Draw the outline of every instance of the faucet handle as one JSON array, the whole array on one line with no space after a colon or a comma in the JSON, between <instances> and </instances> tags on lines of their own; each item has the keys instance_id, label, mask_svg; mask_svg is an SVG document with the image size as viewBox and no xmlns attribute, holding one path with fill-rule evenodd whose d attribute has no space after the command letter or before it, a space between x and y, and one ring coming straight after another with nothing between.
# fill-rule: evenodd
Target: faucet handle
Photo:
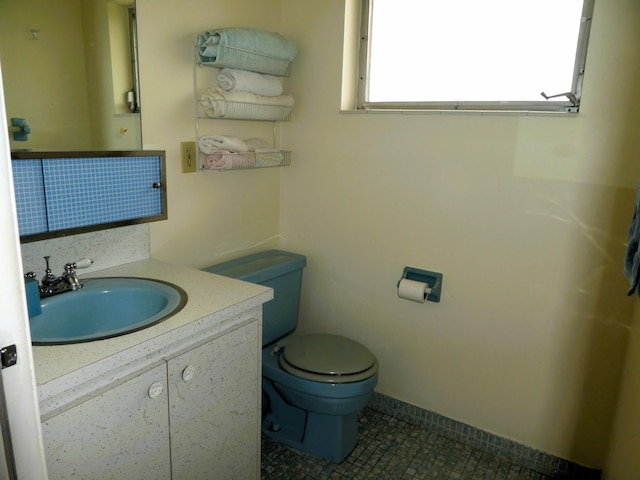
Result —
<instances>
[{"instance_id":1,"label":"faucet handle","mask_svg":"<svg viewBox=\"0 0 640 480\"><path fill-rule=\"evenodd\" d=\"M38 276L37 275L34 271L31 271L24 274L24 277L28 279L34 279Z\"/></svg>"},{"instance_id":2,"label":"faucet handle","mask_svg":"<svg viewBox=\"0 0 640 480\"><path fill-rule=\"evenodd\" d=\"M50 268L49 262L50 256L44 256L44 259L46 263L46 268L45 273L41 280L42 285L50 285L56 282L56 277L52 272Z\"/></svg>"},{"instance_id":3,"label":"faucet handle","mask_svg":"<svg viewBox=\"0 0 640 480\"><path fill-rule=\"evenodd\" d=\"M94 262L94 260L90 258L83 258L81 259L76 261L75 264L75 268L81 269L90 267Z\"/></svg>"},{"instance_id":4,"label":"faucet handle","mask_svg":"<svg viewBox=\"0 0 640 480\"><path fill-rule=\"evenodd\" d=\"M69 274L69 273L73 273L75 269L79 269L86 268L93 264L93 260L89 258L85 258L78 260L75 262L65 264L64 268L66 273Z\"/></svg>"}]
</instances>

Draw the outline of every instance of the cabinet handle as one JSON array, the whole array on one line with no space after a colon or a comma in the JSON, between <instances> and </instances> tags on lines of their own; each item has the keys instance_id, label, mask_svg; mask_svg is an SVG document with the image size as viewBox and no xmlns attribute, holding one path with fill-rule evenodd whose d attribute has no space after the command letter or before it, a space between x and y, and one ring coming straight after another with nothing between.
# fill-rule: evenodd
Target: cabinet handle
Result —
<instances>
[{"instance_id":1,"label":"cabinet handle","mask_svg":"<svg viewBox=\"0 0 640 480\"><path fill-rule=\"evenodd\" d=\"M183 381L187 382L191 380L192 380L195 372L195 367L192 365L187 365L182 372L182 377Z\"/></svg>"},{"instance_id":2,"label":"cabinet handle","mask_svg":"<svg viewBox=\"0 0 640 480\"><path fill-rule=\"evenodd\" d=\"M153 382L150 386L148 390L148 394L150 398L154 399L161 395L163 391L163 387L162 383L158 382Z\"/></svg>"}]
</instances>

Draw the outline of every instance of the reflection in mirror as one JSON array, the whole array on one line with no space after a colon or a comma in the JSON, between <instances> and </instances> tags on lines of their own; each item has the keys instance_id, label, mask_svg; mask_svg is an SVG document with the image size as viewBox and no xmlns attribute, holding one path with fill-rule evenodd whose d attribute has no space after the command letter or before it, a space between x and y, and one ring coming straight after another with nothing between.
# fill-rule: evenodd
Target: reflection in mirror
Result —
<instances>
[{"instance_id":1,"label":"reflection in mirror","mask_svg":"<svg viewBox=\"0 0 640 480\"><path fill-rule=\"evenodd\" d=\"M8 124L12 124L12 118L23 119L28 128L17 126L11 130L19 135L10 135L11 149L41 151L141 150L140 97L138 74L134 0L32 0L25 2L18 0L0 0L0 60L2 64ZM13 139L28 130L26 142Z\"/></svg>"}]
</instances>

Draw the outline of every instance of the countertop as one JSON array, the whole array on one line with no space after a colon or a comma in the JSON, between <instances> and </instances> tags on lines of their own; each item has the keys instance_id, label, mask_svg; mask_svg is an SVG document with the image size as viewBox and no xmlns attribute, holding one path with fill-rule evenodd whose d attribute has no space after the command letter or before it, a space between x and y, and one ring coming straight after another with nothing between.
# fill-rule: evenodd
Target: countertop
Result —
<instances>
[{"instance_id":1,"label":"countertop","mask_svg":"<svg viewBox=\"0 0 640 480\"><path fill-rule=\"evenodd\" d=\"M157 279L176 284L186 291L188 300L184 308L173 316L151 327L128 334L104 340L57 346L33 346L33 355L42 419L52 416L69 403L76 402L113 383L123 380L144 368L153 367L178 352L186 343L193 344L222 334L238 325L254 320L260 315L262 304L273 298L273 292L270 288L156 260L148 259L94 272L78 278L115 277L140 277Z\"/></svg>"}]
</instances>

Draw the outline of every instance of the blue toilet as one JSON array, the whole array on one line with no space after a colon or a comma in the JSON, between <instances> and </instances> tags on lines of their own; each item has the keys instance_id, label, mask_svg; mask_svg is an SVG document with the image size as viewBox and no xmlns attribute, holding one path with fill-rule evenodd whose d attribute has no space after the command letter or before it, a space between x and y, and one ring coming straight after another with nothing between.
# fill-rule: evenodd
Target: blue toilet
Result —
<instances>
[{"instance_id":1,"label":"blue toilet","mask_svg":"<svg viewBox=\"0 0 640 480\"><path fill-rule=\"evenodd\" d=\"M262 365L263 411L262 430L264 434L300 450L340 463L358 443L358 413L366 406L377 383L378 362L374 354L361 344L343 336L327 334L297 335L293 333L297 327L303 269L306 265L306 257L285 251L271 250L208 267L205 271L271 287L274 291L274 299L263 306L263 342Z\"/></svg>"}]
</instances>

